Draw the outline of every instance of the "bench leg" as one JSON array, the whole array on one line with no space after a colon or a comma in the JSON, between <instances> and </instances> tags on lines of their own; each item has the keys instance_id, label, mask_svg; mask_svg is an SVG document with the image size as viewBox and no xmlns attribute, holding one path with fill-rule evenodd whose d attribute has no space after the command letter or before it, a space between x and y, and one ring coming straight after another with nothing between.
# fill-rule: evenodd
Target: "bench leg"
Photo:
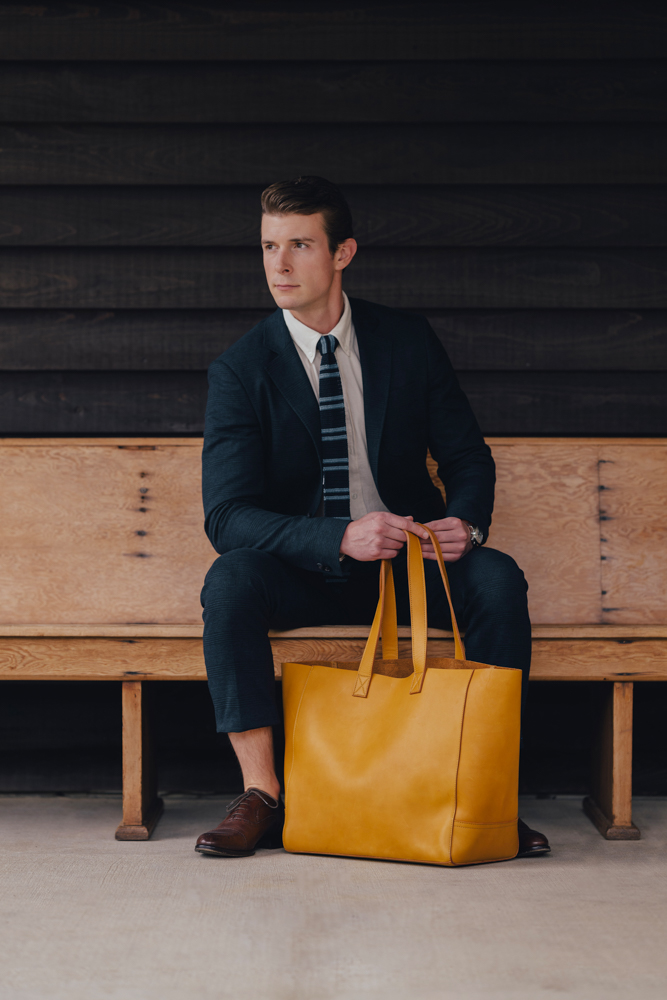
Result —
<instances>
[{"instance_id":1,"label":"bench leg","mask_svg":"<svg viewBox=\"0 0 667 1000\"><path fill-rule=\"evenodd\" d=\"M640 838L640 831L632 822L632 743L633 721L633 684L629 682L614 682L606 686L600 730L594 756L594 769L591 796L584 799L583 806L585 812L603 836L609 840L636 840Z\"/></svg>"},{"instance_id":2,"label":"bench leg","mask_svg":"<svg viewBox=\"0 0 667 1000\"><path fill-rule=\"evenodd\" d=\"M117 840L148 840L163 810L163 801L157 797L157 778L150 731L150 692L147 684L137 681L122 683L123 774L123 823L117 828L115 836Z\"/></svg>"}]
</instances>

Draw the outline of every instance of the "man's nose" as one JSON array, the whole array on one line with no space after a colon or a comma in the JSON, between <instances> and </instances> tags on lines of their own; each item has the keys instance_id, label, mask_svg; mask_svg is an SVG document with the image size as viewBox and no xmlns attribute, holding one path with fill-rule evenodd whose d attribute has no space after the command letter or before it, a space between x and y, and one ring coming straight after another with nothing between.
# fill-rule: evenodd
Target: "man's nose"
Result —
<instances>
[{"instance_id":1,"label":"man's nose","mask_svg":"<svg viewBox=\"0 0 667 1000\"><path fill-rule=\"evenodd\" d=\"M281 274L285 274L290 273L291 267L286 254L281 252L276 257L274 261L274 266L276 271Z\"/></svg>"}]
</instances>

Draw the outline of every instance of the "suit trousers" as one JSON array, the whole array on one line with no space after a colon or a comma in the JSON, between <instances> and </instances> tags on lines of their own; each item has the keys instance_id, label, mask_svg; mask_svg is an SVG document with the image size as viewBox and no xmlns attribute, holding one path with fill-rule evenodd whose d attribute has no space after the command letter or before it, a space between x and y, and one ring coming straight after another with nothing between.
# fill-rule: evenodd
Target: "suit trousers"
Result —
<instances>
[{"instance_id":1,"label":"suit trousers","mask_svg":"<svg viewBox=\"0 0 667 1000\"><path fill-rule=\"evenodd\" d=\"M276 700L273 659L267 631L319 625L371 624L378 600L380 562L363 563L352 560L347 582L327 584L325 575L295 568L265 551L242 547L220 556L209 569L201 596L204 624L204 654L218 732L238 732L283 723ZM473 549L459 561L446 564L459 628L464 632L467 659L522 670L522 699L525 703L531 652L531 629L527 604L527 582L513 558L497 550L485 547ZM436 561L425 561L429 626L447 629L452 625L448 605ZM410 624L405 548L394 558L398 624Z\"/></svg>"}]
</instances>

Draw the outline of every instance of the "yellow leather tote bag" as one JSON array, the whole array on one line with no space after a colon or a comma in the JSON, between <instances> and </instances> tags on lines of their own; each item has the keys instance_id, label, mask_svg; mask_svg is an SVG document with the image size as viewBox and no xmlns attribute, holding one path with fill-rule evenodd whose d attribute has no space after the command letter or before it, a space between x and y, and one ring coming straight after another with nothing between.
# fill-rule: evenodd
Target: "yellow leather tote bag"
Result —
<instances>
[{"instance_id":1,"label":"yellow leather tote bag","mask_svg":"<svg viewBox=\"0 0 667 1000\"><path fill-rule=\"evenodd\" d=\"M436 537L431 533L451 611L456 658L427 658L427 613L422 553L418 537L406 531L412 638L412 660L398 658L395 598L391 562L382 562L378 607L361 662L285 663L282 668L286 742L285 774L286 814L283 842L287 851L398 860L452 866L510 859L517 854L518 783L521 671L466 661L454 613L445 567ZM383 659L375 659L380 631L383 635Z\"/></svg>"}]
</instances>

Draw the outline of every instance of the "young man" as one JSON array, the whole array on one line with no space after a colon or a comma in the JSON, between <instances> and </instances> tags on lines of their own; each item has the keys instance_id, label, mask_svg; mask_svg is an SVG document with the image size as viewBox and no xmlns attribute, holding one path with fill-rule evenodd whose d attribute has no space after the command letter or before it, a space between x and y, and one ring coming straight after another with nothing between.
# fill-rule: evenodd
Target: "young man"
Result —
<instances>
[{"instance_id":1,"label":"young man","mask_svg":"<svg viewBox=\"0 0 667 1000\"><path fill-rule=\"evenodd\" d=\"M357 252L349 209L339 189L320 177L271 184L262 194L262 242L266 279L278 308L210 366L203 460L203 489L207 534L219 556L208 573L202 593L205 658L218 731L228 733L241 766L246 791L231 806L222 824L197 839L198 852L227 857L248 856L259 846L280 845L284 813L274 763L271 727L283 721L276 706L273 663L267 630L315 625L371 622L378 597L379 559L394 559L399 622L409 622L404 529L429 537L414 522L428 524L438 537L448 566L456 615L465 632L468 659L523 670L524 694L530 665L531 635L524 576L512 558L483 546L491 522L495 476L494 462L445 352L426 320L360 300L349 300L342 290L343 273ZM449 628L450 617L432 546L424 545L430 626ZM550 849L545 837L519 822L520 853L544 853ZM446 489L447 507L425 468L429 448Z\"/></svg>"}]
</instances>

